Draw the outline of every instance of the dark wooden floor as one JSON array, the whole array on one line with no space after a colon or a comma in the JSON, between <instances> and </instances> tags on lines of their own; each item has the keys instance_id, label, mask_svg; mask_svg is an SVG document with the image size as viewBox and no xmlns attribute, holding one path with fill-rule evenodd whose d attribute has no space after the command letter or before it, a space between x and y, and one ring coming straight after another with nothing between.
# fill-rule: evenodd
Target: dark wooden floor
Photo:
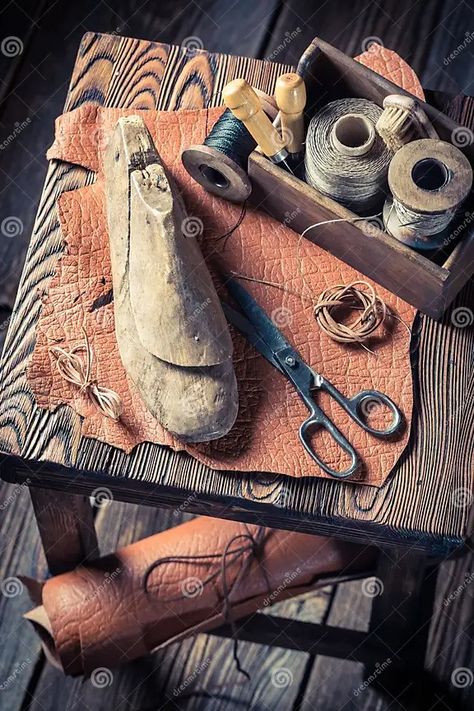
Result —
<instances>
[{"instance_id":1,"label":"dark wooden floor","mask_svg":"<svg viewBox=\"0 0 474 711\"><path fill-rule=\"evenodd\" d=\"M193 36L207 49L294 63L316 33L351 54L357 54L374 38L397 51L415 67L425 88L452 93L474 94L474 10L472 3L455 0L327 0L322 2L261 0L224 0L100 1L6 1L0 11L0 221L14 217L14 235L0 234L0 338L7 325L46 169L45 151L52 139L54 117L61 111L80 38L88 30L117 33L179 44ZM45 662L36 639L20 615L29 607L25 591L12 597L0 595L0 710L59 710L234 709L332 711L359 709L379 711L399 708L395 699L379 697L371 687L357 696L362 670L353 663L242 643L242 661L254 671L251 682L244 684L232 665L229 642L203 635L113 673L112 685L99 690L88 681L66 679ZM472 708L474 699L474 556L444 564L440 578L427 665L456 699L447 703L444 688L435 689L440 699L430 708L449 709ZM0 582L17 575L46 576L46 569L26 489L0 485ZM338 586L282 604L285 615L362 629L367 623L371 600L362 594L359 582ZM96 512L102 552L181 522L184 516L119 503ZM288 685L275 684L275 670L283 669ZM177 694L178 687L192 676L186 692Z\"/></svg>"}]
</instances>

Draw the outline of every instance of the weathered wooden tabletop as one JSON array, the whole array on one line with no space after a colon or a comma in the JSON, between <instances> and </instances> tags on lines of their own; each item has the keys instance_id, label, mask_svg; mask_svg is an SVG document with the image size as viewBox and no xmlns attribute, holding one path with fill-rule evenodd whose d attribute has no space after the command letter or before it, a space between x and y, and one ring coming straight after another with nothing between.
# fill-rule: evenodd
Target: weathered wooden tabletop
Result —
<instances>
[{"instance_id":1,"label":"weathered wooden tabletop","mask_svg":"<svg viewBox=\"0 0 474 711\"><path fill-rule=\"evenodd\" d=\"M94 177L79 167L52 163L49 169L3 354L0 413L1 474L5 479L72 493L86 493L103 486L117 499L158 506L182 506L190 512L258 522L266 525L339 536L349 539L410 546L437 553L448 552L470 535L474 444L474 404L472 396L474 357L474 329L457 327L452 315L454 308L472 308L472 285L466 288L439 324L418 314L413 339L413 364L415 380L415 413L409 447L386 484L380 489L325 480L214 472L185 455L145 442L128 455L102 443L81 437L79 416L66 406L53 413L37 408L25 379L26 364L35 342L35 327L40 309L40 295L46 290L63 246L54 203L61 192L89 184ZM121 37L88 33L83 37L64 110L70 110L87 102L116 107L171 110L219 104L219 92L228 80L243 74L255 86L272 93L277 75L288 67L255 60L201 52L196 55L182 48ZM462 98L450 107L451 117L474 128L474 101Z\"/></svg>"}]
</instances>

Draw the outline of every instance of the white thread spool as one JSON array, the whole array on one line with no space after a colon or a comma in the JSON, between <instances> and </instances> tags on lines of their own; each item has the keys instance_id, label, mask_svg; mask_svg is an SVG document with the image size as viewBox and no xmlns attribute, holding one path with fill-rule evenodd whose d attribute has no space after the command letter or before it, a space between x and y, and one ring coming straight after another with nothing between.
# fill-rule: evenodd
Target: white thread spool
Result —
<instances>
[{"instance_id":1,"label":"white thread spool","mask_svg":"<svg viewBox=\"0 0 474 711\"><path fill-rule=\"evenodd\" d=\"M334 146L340 154L348 156L362 156L369 152L373 145L375 138L375 125L362 114L351 113L340 117L334 124L331 133L331 139Z\"/></svg>"},{"instance_id":2,"label":"white thread spool","mask_svg":"<svg viewBox=\"0 0 474 711\"><path fill-rule=\"evenodd\" d=\"M375 131L375 125L383 110L370 100L352 98L338 100L328 104L319 111L310 122L306 139L306 149L305 166L307 183L360 215L372 215L381 209L387 191L387 173L392 154Z\"/></svg>"},{"instance_id":3,"label":"white thread spool","mask_svg":"<svg viewBox=\"0 0 474 711\"><path fill-rule=\"evenodd\" d=\"M390 234L409 246L419 249L434 249L440 246L444 240L446 231L460 206L471 189L473 177L471 165L465 155L455 145L436 139L421 139L406 144L395 155L390 165L388 176L389 186L392 196L387 199L383 210L385 228Z\"/></svg>"}]
</instances>

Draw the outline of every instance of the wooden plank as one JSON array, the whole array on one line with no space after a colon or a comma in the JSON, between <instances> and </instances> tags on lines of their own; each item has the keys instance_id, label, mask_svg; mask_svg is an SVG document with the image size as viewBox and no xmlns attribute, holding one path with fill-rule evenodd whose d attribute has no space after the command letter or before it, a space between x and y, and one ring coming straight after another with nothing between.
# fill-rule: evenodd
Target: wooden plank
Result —
<instances>
[{"instance_id":1,"label":"wooden plank","mask_svg":"<svg viewBox=\"0 0 474 711\"><path fill-rule=\"evenodd\" d=\"M324 711L329 708L336 698L341 708L362 708L362 704L368 699L372 705L366 707L376 711L384 711L387 707L373 690L369 688L358 694L359 687L363 682L364 665L347 659L337 659L333 657L317 656L314 660L300 707L305 710ZM372 581L368 579L363 581L348 582L337 586L326 620L327 623L337 628L348 628L362 632L368 632L372 601L372 597L366 593L372 589L367 587Z\"/></svg>"},{"instance_id":2,"label":"wooden plank","mask_svg":"<svg viewBox=\"0 0 474 711\"><path fill-rule=\"evenodd\" d=\"M37 488L30 491L34 512L50 573L54 575L67 571L98 556L98 546L94 523L93 509L87 497L55 492Z\"/></svg>"},{"instance_id":3,"label":"wooden plank","mask_svg":"<svg viewBox=\"0 0 474 711\"><path fill-rule=\"evenodd\" d=\"M436 599L427 650L426 666L432 677L428 681L444 706L455 709L472 709L474 702L474 646L472 642L474 634L474 553L466 550L463 555L442 564L437 581Z\"/></svg>"},{"instance_id":4,"label":"wooden plank","mask_svg":"<svg viewBox=\"0 0 474 711\"><path fill-rule=\"evenodd\" d=\"M40 643L30 624L21 616L32 607L26 588L18 577L25 576L43 579L47 573L47 567L39 539L38 532L31 506L27 486L15 485L8 485L2 482L0 488L0 628L2 643L0 647L0 708L15 711L21 708L27 689L35 675L38 663L41 658Z\"/></svg>"}]
</instances>

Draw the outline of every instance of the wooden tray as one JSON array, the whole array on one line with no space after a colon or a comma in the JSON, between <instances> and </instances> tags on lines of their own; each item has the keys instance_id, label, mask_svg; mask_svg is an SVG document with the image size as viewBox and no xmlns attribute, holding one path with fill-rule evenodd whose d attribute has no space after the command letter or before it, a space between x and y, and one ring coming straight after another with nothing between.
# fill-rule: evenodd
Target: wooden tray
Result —
<instances>
[{"instance_id":1,"label":"wooden tray","mask_svg":"<svg viewBox=\"0 0 474 711\"><path fill-rule=\"evenodd\" d=\"M433 318L439 318L474 271L474 194L472 190L461 211L461 217L450 226L450 235L454 235L458 226L462 240L447 239L447 247L428 257L410 248L380 229L375 221L340 222L313 229L305 236ZM339 98L357 97L370 99L381 106L385 95L396 93L410 94L322 40L315 38L300 60L297 71L305 78L308 95L306 123L322 105ZM255 151L249 159L249 174L252 181L252 202L300 233L313 223L340 218L350 219L358 216L333 200L276 166ZM451 141L455 129L466 131L448 117L424 102L420 102L443 140ZM473 165L474 147L469 145L462 149Z\"/></svg>"}]
</instances>

